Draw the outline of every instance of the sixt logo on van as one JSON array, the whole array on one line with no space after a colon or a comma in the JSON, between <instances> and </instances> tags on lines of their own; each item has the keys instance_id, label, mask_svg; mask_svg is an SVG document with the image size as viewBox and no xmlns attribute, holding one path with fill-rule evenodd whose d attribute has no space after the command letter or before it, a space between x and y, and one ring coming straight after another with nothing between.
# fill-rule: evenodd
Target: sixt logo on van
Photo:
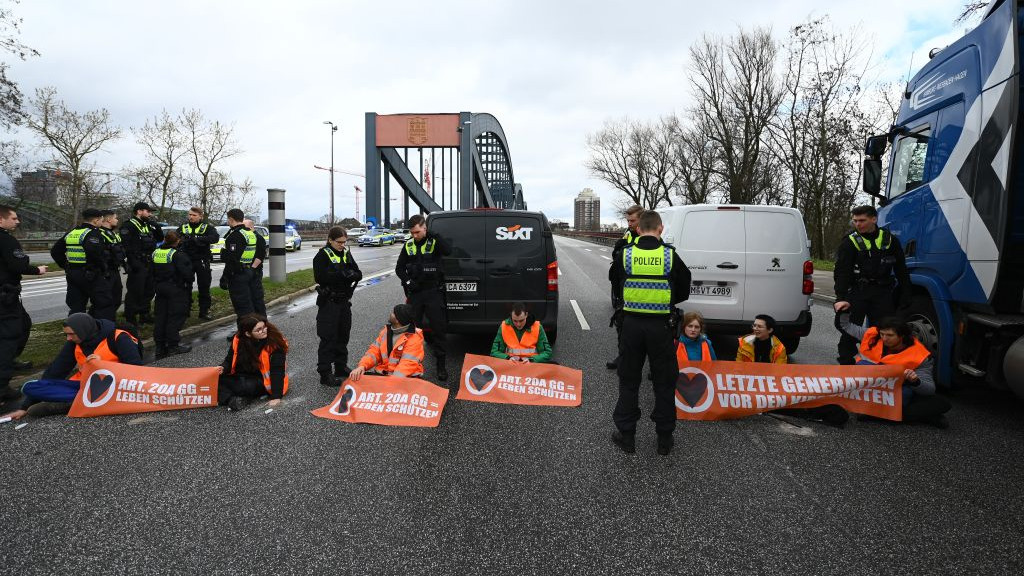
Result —
<instances>
[{"instance_id":1,"label":"sixt logo on van","mask_svg":"<svg viewBox=\"0 0 1024 576\"><path fill-rule=\"evenodd\" d=\"M528 227L524 227L520 225L516 225L508 227L496 227L496 240L530 240L533 228Z\"/></svg>"}]
</instances>

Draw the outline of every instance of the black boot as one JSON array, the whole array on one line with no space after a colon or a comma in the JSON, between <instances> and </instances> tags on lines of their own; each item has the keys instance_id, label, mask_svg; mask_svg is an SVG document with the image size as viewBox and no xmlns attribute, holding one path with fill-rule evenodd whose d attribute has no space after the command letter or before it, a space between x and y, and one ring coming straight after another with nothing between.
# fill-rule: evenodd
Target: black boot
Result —
<instances>
[{"instance_id":1,"label":"black boot","mask_svg":"<svg viewBox=\"0 0 1024 576\"><path fill-rule=\"evenodd\" d=\"M448 380L449 376L446 365L446 356L439 356L436 358L437 366L437 377L439 381L444 382Z\"/></svg>"},{"instance_id":2,"label":"black boot","mask_svg":"<svg viewBox=\"0 0 1024 576\"><path fill-rule=\"evenodd\" d=\"M162 345L157 345L155 349L155 358L158 360L165 358L169 355L168 348Z\"/></svg>"},{"instance_id":3,"label":"black boot","mask_svg":"<svg viewBox=\"0 0 1024 576\"><path fill-rule=\"evenodd\" d=\"M329 372L325 372L320 374L320 384L325 386L332 387L337 387L341 385L341 381Z\"/></svg>"},{"instance_id":4,"label":"black boot","mask_svg":"<svg viewBox=\"0 0 1024 576\"><path fill-rule=\"evenodd\" d=\"M613 442L624 452L630 454L635 452L635 432L624 432L617 429L611 436Z\"/></svg>"},{"instance_id":5,"label":"black boot","mask_svg":"<svg viewBox=\"0 0 1024 576\"><path fill-rule=\"evenodd\" d=\"M347 365L347 361L342 363L336 363L334 366L334 371L333 373L335 377L340 379L343 381L348 378L351 371L351 368Z\"/></svg>"},{"instance_id":6,"label":"black boot","mask_svg":"<svg viewBox=\"0 0 1024 576\"><path fill-rule=\"evenodd\" d=\"M663 434L659 433L657 437L657 452L659 455L666 456L670 453L674 444L672 433Z\"/></svg>"},{"instance_id":7,"label":"black boot","mask_svg":"<svg viewBox=\"0 0 1024 576\"><path fill-rule=\"evenodd\" d=\"M169 355L182 354L190 352L192 348L190 345L177 344L173 346L167 348L167 354Z\"/></svg>"},{"instance_id":8,"label":"black boot","mask_svg":"<svg viewBox=\"0 0 1024 576\"><path fill-rule=\"evenodd\" d=\"M209 315L209 311L200 311L198 317L198 319L205 321L209 321L213 318Z\"/></svg>"}]
</instances>

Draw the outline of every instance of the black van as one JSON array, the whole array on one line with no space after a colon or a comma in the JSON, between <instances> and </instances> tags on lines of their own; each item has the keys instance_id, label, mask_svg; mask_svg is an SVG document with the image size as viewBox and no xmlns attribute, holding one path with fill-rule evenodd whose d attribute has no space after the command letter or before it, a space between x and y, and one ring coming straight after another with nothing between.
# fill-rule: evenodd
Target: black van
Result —
<instances>
[{"instance_id":1,"label":"black van","mask_svg":"<svg viewBox=\"0 0 1024 576\"><path fill-rule=\"evenodd\" d=\"M427 220L428 230L437 234L453 247L451 256L444 259L449 333L495 334L501 321L509 316L512 303L522 301L534 317L540 320L550 341L554 342L557 336L558 298L558 266L551 228L545 215L538 212L483 208L432 213Z\"/></svg>"}]
</instances>

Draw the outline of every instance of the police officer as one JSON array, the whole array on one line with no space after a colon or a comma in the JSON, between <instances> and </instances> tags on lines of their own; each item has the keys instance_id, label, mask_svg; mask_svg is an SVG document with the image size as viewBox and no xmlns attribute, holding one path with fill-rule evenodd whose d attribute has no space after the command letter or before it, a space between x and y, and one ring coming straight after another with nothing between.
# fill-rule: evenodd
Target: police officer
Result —
<instances>
[{"instance_id":1,"label":"police officer","mask_svg":"<svg viewBox=\"0 0 1024 576\"><path fill-rule=\"evenodd\" d=\"M216 244L219 238L216 228L203 221L204 211L198 207L191 207L188 212L188 221L179 227L178 232L181 238L179 249L187 255L192 263L195 280L198 291L198 317L202 320L210 320L209 311L212 302L210 294L210 290L212 279L212 260L211 245Z\"/></svg>"},{"instance_id":2,"label":"police officer","mask_svg":"<svg viewBox=\"0 0 1024 576\"><path fill-rule=\"evenodd\" d=\"M27 342L32 322L21 302L21 275L42 275L48 270L46 266L29 266L29 256L22 250L20 243L12 234L19 224L19 219L15 210L10 206L0 204L0 402L15 398L19 394L8 385L15 370L31 368L31 363L16 361L17 356L21 354Z\"/></svg>"},{"instance_id":3,"label":"police officer","mask_svg":"<svg viewBox=\"0 0 1024 576\"><path fill-rule=\"evenodd\" d=\"M252 279L255 274L254 265L257 248L257 234L244 226L244 213L241 209L233 208L227 212L227 221L230 229L225 238L225 245L222 252L224 267L219 286L228 291L236 316L241 317L256 311L256 295L252 289Z\"/></svg>"},{"instance_id":4,"label":"police officer","mask_svg":"<svg viewBox=\"0 0 1024 576\"><path fill-rule=\"evenodd\" d=\"M118 232L118 218L115 210L105 209L100 211L102 215L99 228L106 243L108 260L107 267L109 272L112 307L115 313L120 307L123 301L123 285L120 273L121 268L126 270L126 258L120 234ZM114 321L116 318L107 318Z\"/></svg>"},{"instance_id":5,"label":"police officer","mask_svg":"<svg viewBox=\"0 0 1024 576\"><path fill-rule=\"evenodd\" d=\"M347 232L343 227L336 226L329 229L327 245L318 251L313 260L314 279L318 285L316 328L320 340L317 357L317 368L322 385L337 386L350 375L351 369L348 365L348 346L351 328L352 317L350 300L356 286L362 278L362 274L351 253L346 247Z\"/></svg>"},{"instance_id":6,"label":"police officer","mask_svg":"<svg viewBox=\"0 0 1024 576\"><path fill-rule=\"evenodd\" d=\"M251 231L256 232L256 251L252 267L254 272L250 281L250 290L253 295L253 302L256 313L266 317L265 295L263 285L264 268L263 267L267 257L267 243L265 238L255 230L255 224L252 219L246 218L243 222L246 228Z\"/></svg>"},{"instance_id":7,"label":"police officer","mask_svg":"<svg viewBox=\"0 0 1024 576\"><path fill-rule=\"evenodd\" d=\"M155 355L158 360L169 355L186 353L191 350L191 346L180 344L180 330L188 315L189 299L193 274L193 265L186 253L178 249L180 242L179 234L172 230L166 234L163 245L153 252L151 272L155 286L155 300L154 307L155 317L153 337L156 345Z\"/></svg>"},{"instance_id":8,"label":"police officer","mask_svg":"<svg viewBox=\"0 0 1024 576\"><path fill-rule=\"evenodd\" d=\"M640 205L634 205L626 209L625 213L627 225L627 230L623 235L614 245L612 251L612 258L608 274L609 280L612 286L612 301L613 313L610 325L615 327L617 334L621 334L622 304L620 299L616 297L616 286L621 285L622 279L614 277L615 262L621 260L623 251L626 246L633 245L637 237L636 226L643 209ZM611 369L616 369L621 355L621 350L618 356L612 361L606 362L606 368Z\"/></svg>"},{"instance_id":9,"label":"police officer","mask_svg":"<svg viewBox=\"0 0 1024 576\"><path fill-rule=\"evenodd\" d=\"M83 223L69 232L52 246L50 253L54 261L66 271L65 277L67 285L66 302L70 314L86 312L91 302L90 314L95 318L101 318L113 321L116 311L112 297L111 280L111 272L108 268L109 259L107 251L107 244L99 225L102 219L102 214L98 209L86 208L82 213Z\"/></svg>"},{"instance_id":10,"label":"police officer","mask_svg":"<svg viewBox=\"0 0 1024 576\"><path fill-rule=\"evenodd\" d=\"M150 307L155 291L150 270L153 252L163 240L163 231L151 217L151 208L144 202L138 202L133 207L133 216L121 228L122 243L125 249L128 267L127 282L127 290L124 306L124 314L127 321L132 324L143 323L151 323Z\"/></svg>"},{"instance_id":11,"label":"police officer","mask_svg":"<svg viewBox=\"0 0 1024 576\"><path fill-rule=\"evenodd\" d=\"M690 272L671 246L664 245L661 238L663 227L660 215L654 211L644 211L637 222L638 237L632 246L625 246L621 259L614 262L616 278L623 278L614 295L622 299L623 318L620 339L621 358L618 366L619 396L613 415L616 430L611 438L625 453L635 452L634 436L637 422L640 418L639 391L645 358L649 360L654 382L655 405L651 416L655 423L657 435L657 453L667 455L671 451L676 418L674 396L677 367L673 340L674 330L673 322L678 322L679 310L675 305L689 297Z\"/></svg>"},{"instance_id":12,"label":"police officer","mask_svg":"<svg viewBox=\"0 0 1024 576\"><path fill-rule=\"evenodd\" d=\"M413 310L413 320L416 326L422 326L422 319L425 314L429 321L431 330L429 341L437 362L437 379L445 382L448 378L446 363L447 350L446 337L447 324L444 294L445 286L441 257L451 255L451 248L442 239L426 230L426 219L421 215L412 215L408 223L412 238L407 241L399 255L396 267L396 274L401 279L409 304Z\"/></svg>"},{"instance_id":13,"label":"police officer","mask_svg":"<svg viewBox=\"0 0 1024 576\"><path fill-rule=\"evenodd\" d=\"M837 251L834 273L836 301L835 308L837 312L849 307L851 324L861 325L866 317L871 326L875 325L880 319L894 314L897 302L902 309L910 305L911 285L903 251L899 241L887 229L877 227L877 211L873 206L863 205L852 209L852 220L855 230L842 240ZM859 344L856 339L843 332L838 344L838 360L840 364L854 365Z\"/></svg>"}]
</instances>

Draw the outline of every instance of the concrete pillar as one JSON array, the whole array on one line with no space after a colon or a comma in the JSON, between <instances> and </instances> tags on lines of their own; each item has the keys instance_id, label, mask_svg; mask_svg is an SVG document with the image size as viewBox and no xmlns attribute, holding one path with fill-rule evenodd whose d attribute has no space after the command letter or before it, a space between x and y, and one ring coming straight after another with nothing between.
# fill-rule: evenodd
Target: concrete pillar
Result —
<instances>
[{"instance_id":1,"label":"concrete pillar","mask_svg":"<svg viewBox=\"0 0 1024 576\"><path fill-rule=\"evenodd\" d=\"M269 252L270 260L270 278L272 282L282 283L286 281L286 256L284 244L285 240L285 189L269 188L268 193L268 216L270 236Z\"/></svg>"}]
</instances>

